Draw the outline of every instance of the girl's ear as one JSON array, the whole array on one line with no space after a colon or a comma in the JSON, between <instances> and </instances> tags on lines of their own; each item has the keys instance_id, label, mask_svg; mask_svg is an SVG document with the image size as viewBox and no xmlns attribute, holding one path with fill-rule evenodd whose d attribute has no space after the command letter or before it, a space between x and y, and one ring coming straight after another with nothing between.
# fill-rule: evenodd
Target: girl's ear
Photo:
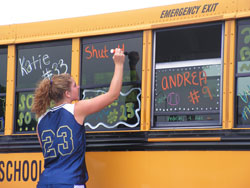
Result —
<instances>
[{"instance_id":1,"label":"girl's ear","mask_svg":"<svg viewBox=\"0 0 250 188\"><path fill-rule=\"evenodd\" d=\"M65 91L65 96L66 98L70 98L71 96L69 91Z\"/></svg>"}]
</instances>

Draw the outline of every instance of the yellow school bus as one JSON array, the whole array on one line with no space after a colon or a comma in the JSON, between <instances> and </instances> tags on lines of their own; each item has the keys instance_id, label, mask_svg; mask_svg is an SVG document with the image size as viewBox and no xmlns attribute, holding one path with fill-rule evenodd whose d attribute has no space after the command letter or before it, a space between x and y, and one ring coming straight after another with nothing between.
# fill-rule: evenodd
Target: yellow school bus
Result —
<instances>
[{"instance_id":1,"label":"yellow school bus","mask_svg":"<svg viewBox=\"0 0 250 188\"><path fill-rule=\"evenodd\" d=\"M36 133L37 118L31 111L34 90L38 81L62 73L70 73L81 87L81 99L91 98L106 92L112 77L114 67L110 50L119 47L127 52L124 70L123 85L119 98L115 102L96 114L87 118L84 124L86 130L87 144L86 160L89 174L88 188L166 188L209 188L213 187L228 188L250 188L250 158L250 5L249 0L203 0L180 4L90 16L22 24L0 26L0 172L0 188L24 187L29 188L35 187L43 168L43 159Z\"/></svg>"}]
</instances>

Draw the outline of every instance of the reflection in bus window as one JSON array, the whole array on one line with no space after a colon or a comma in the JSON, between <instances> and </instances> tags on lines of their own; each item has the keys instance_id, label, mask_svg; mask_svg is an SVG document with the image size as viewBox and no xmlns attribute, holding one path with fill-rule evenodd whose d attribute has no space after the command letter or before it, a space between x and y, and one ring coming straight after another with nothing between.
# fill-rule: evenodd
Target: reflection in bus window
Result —
<instances>
[{"instance_id":1,"label":"reflection in bus window","mask_svg":"<svg viewBox=\"0 0 250 188\"><path fill-rule=\"evenodd\" d=\"M112 59L113 55L110 50L118 47L129 53L126 57L124 67L123 86L119 98L112 104L93 116L92 114L86 118L85 123L86 130L93 130L97 131L102 130L124 130L139 129L141 101L140 102L141 92L142 62L141 58L142 52L142 33L129 33L125 34L86 38L82 40L82 59L81 80L82 98L87 99L107 92L113 73L114 64Z\"/></svg>"},{"instance_id":2,"label":"reflection in bus window","mask_svg":"<svg viewBox=\"0 0 250 188\"><path fill-rule=\"evenodd\" d=\"M156 63L167 62L174 62L192 60L197 60L206 59L217 58L221 56L221 24L216 24L214 25L206 25L198 27L190 27L182 28L184 27L174 28L170 29L161 31L161 30L157 32L156 43L156 60L155 58Z\"/></svg>"},{"instance_id":3,"label":"reflection in bus window","mask_svg":"<svg viewBox=\"0 0 250 188\"><path fill-rule=\"evenodd\" d=\"M242 19L244 20L239 20L237 24L237 50L236 54L237 64L237 72L236 76L237 82L237 94L236 98L237 114L237 126L240 127L250 127L250 110L249 106L250 104L249 99L250 101L250 19Z\"/></svg>"},{"instance_id":4,"label":"reflection in bus window","mask_svg":"<svg viewBox=\"0 0 250 188\"><path fill-rule=\"evenodd\" d=\"M0 116L0 132L4 132L5 122L5 111L6 97L4 96L0 96L0 109L1 107Z\"/></svg>"},{"instance_id":5,"label":"reflection in bus window","mask_svg":"<svg viewBox=\"0 0 250 188\"><path fill-rule=\"evenodd\" d=\"M16 132L25 132L29 131L34 132L36 128L37 121L34 113L31 113L31 107L33 103L33 94L37 84L40 80L45 79L49 79L56 74L67 73L71 73L71 58L72 44L71 40L67 40L63 41L58 41L39 43L21 45L17 46L17 63L16 96L16 103L15 112L16 116L15 129Z\"/></svg>"},{"instance_id":6,"label":"reflection in bus window","mask_svg":"<svg viewBox=\"0 0 250 188\"><path fill-rule=\"evenodd\" d=\"M0 68L1 66L0 73L0 133L4 132L5 122L5 113L6 95L6 89L7 71L7 48L5 47L0 47Z\"/></svg>"},{"instance_id":7,"label":"reflection in bus window","mask_svg":"<svg viewBox=\"0 0 250 188\"><path fill-rule=\"evenodd\" d=\"M196 25L189 27L175 28L155 31L156 42L155 47L155 52L154 99L153 111L154 121L153 126L157 127L162 126L171 128L176 127L191 127L200 126L201 121L203 126L220 126L221 112L220 114L221 88L221 48L222 24L218 23L213 24L201 25Z\"/></svg>"}]
</instances>

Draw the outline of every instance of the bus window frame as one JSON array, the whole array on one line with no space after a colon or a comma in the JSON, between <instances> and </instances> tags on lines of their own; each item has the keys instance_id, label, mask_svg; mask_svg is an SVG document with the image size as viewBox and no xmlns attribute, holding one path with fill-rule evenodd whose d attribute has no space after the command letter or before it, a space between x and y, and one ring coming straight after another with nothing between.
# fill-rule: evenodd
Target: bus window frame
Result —
<instances>
[{"instance_id":1,"label":"bus window frame","mask_svg":"<svg viewBox=\"0 0 250 188\"><path fill-rule=\"evenodd\" d=\"M18 65L18 50L21 49L28 49L43 48L60 46L71 45L71 49L70 68L70 73L68 74L71 74L72 56L72 40L71 38L69 39L58 40L44 41L31 43L27 43L23 44L23 43L17 45L16 48L16 64L15 68L17 69ZM17 121L18 115L18 98L19 94L29 92L33 92L33 96L36 88L31 88L33 87L27 88L29 87L23 88L18 88L17 84L18 84L17 80L18 78L18 74L16 70L15 79L15 89L14 94L15 92L14 107L14 116L13 129L13 133L18 134L31 134L36 133L36 124L35 126L35 130L33 131L29 130L29 131L22 130L24 131L17 131L16 129L18 125Z\"/></svg>"},{"instance_id":2,"label":"bus window frame","mask_svg":"<svg viewBox=\"0 0 250 188\"><path fill-rule=\"evenodd\" d=\"M238 104L238 98L237 94L238 90L238 79L241 78L249 77L250 79L250 71L247 73L238 73L238 39L239 26L239 22L249 21L250 24L250 17L247 18L237 19L236 22L236 29L235 46L235 81L234 98L234 104L235 108L234 113L234 127L237 128L250 128L250 124L247 125L241 124L238 123ZM244 25L248 25L246 24L241 24Z\"/></svg>"},{"instance_id":3,"label":"bus window frame","mask_svg":"<svg viewBox=\"0 0 250 188\"><path fill-rule=\"evenodd\" d=\"M79 72L80 76L80 99L82 99L83 94L82 94L85 89L98 89L103 88L108 89L110 85L110 83L98 84L87 84L85 85L82 83L83 77L82 67L85 62L83 62L83 48L82 50L83 45L99 43L110 42L129 39L136 38L140 38L142 39L141 60L141 65L140 69L142 72L143 66L143 59L142 61L143 53L143 31L130 31L132 32L116 33L105 35L94 36L83 38L85 37L81 37L80 40L81 40L80 45L81 54L80 55L80 67ZM101 127L100 130L93 129L95 130L85 130L88 132L117 132L141 130L140 121L141 123L141 104L142 100L141 97L141 93L140 95L140 102L139 107L140 105L140 111L139 116L140 118L139 123L136 127L128 129L130 128L126 127L125 129L121 128L122 129L116 128L118 127L107 129L109 128ZM142 79L139 81L122 82L122 90L124 86L128 86L135 85L141 88L142 90Z\"/></svg>"},{"instance_id":4,"label":"bus window frame","mask_svg":"<svg viewBox=\"0 0 250 188\"><path fill-rule=\"evenodd\" d=\"M224 43L225 23L224 21L220 21L218 22L206 23L187 25L189 26L183 26L173 27L169 28L157 29L153 31L152 64L152 86L151 90L152 94L151 105L151 125L150 129L184 129L186 128L191 129L196 128L194 129L207 128L209 129L214 128L222 128L222 120L223 96L223 85L224 51ZM155 122L154 103L155 98L154 94L155 86L155 70L157 70L157 67L164 66L159 64L168 64L169 67L174 68L180 67L181 65L190 66L204 65L205 64L201 61L212 60L210 59L215 59L220 60L220 64L216 64L221 66L220 75L220 99L219 120L217 121L194 121L188 122L190 121L176 122ZM164 62L157 63L160 65L157 65L156 60L156 33L158 32L175 30L179 30L193 28L197 28L205 26L211 26L213 25L221 25L221 41L220 58L200 59L191 60L183 61ZM186 113L178 114L181 115L189 114L192 115L193 113L188 112L190 113ZM200 60L200 63L194 64L191 63L194 62L199 62ZM205 113L208 114L213 114L211 113ZM197 114L195 111L194 115L195 114ZM175 115L178 115L176 112ZM190 64L186 64L187 62ZM177 64L177 66L173 65ZM205 65L209 65L211 64L207 64ZM198 126L201 125L202 123L202 126Z\"/></svg>"}]
</instances>

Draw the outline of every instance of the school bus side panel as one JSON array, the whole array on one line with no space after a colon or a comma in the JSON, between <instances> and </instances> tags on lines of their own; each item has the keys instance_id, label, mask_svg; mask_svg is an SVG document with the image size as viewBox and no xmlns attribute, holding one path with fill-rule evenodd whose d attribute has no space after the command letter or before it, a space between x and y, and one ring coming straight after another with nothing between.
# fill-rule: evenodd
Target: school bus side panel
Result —
<instances>
[{"instance_id":1,"label":"school bus side panel","mask_svg":"<svg viewBox=\"0 0 250 188\"><path fill-rule=\"evenodd\" d=\"M249 159L250 155L250 151L168 151L139 151L135 152L89 152L87 155L87 165L90 178L87 184L88 188L96 188L100 187L113 188L117 187L122 188L132 187L137 188L178 188L182 187L189 188L209 188L213 187L228 188L235 188L236 184L238 188L245 188L250 187L249 177L250 169L250 164Z\"/></svg>"},{"instance_id":2,"label":"school bus side panel","mask_svg":"<svg viewBox=\"0 0 250 188\"><path fill-rule=\"evenodd\" d=\"M249 177L250 169L250 151L134 151L132 152L87 152L86 158L89 175L89 180L87 184L87 188L125 188L129 187L142 188L166 188L178 188L182 187L189 188L209 188L213 187L228 188L235 188L236 184L238 188L246 188L250 187ZM36 186L40 174L43 169L43 162L42 153L11 153L7 154L0 154L0 186L6 188L14 188L18 187L33 188Z\"/></svg>"}]
</instances>

